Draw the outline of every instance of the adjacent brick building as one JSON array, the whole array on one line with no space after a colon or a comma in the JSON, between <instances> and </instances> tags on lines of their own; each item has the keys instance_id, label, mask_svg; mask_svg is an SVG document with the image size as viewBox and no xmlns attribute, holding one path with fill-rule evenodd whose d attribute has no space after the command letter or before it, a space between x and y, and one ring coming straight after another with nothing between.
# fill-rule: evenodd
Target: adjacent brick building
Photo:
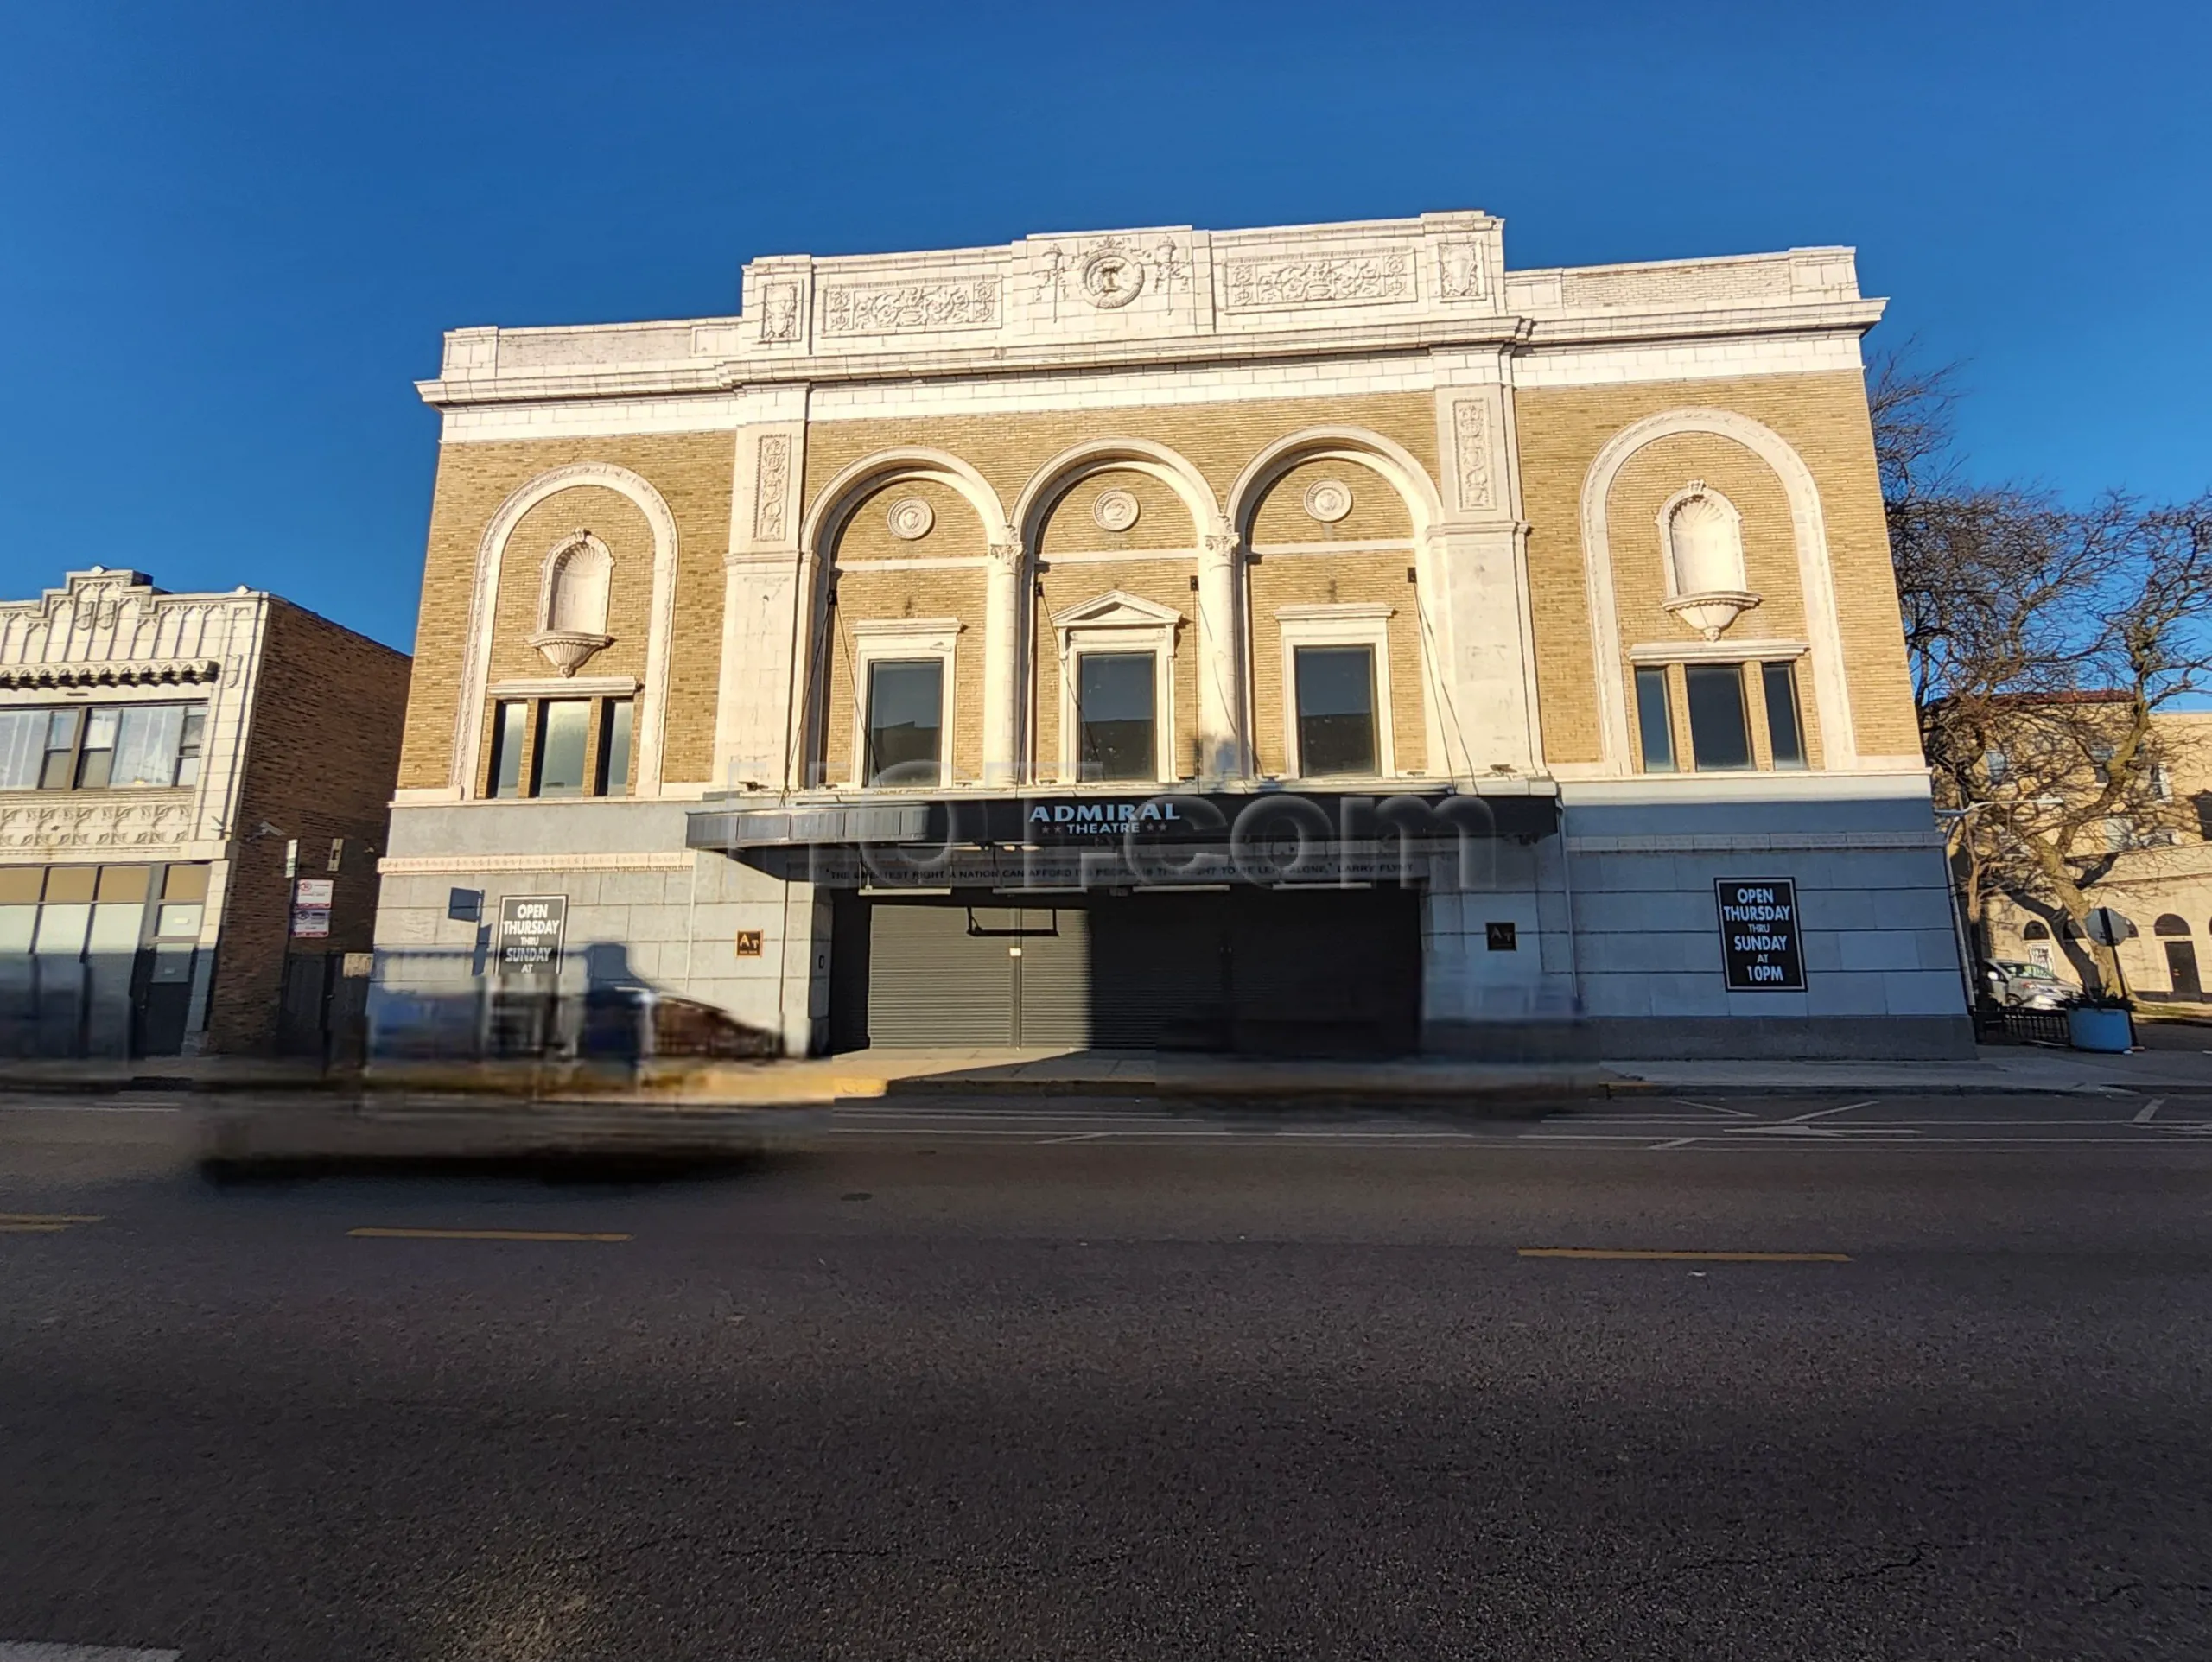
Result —
<instances>
[{"instance_id":1,"label":"adjacent brick building","mask_svg":"<svg viewBox=\"0 0 2212 1662\"><path fill-rule=\"evenodd\" d=\"M1882 307L1859 295L1849 249L1547 271L1508 269L1500 220L1459 212L1404 220L1213 233L1182 228L1034 237L995 248L748 264L738 316L597 327L454 330L424 397L444 415L410 713L378 934L379 999L394 1027L482 985L496 903L517 895L563 900L573 984L613 979L708 1000L795 1050L920 1041L1446 1049L1507 1056L1567 1037L1618 1053L1946 1054L1968 1035L1881 515L1859 344Z\"/></svg>"},{"instance_id":2,"label":"adjacent brick building","mask_svg":"<svg viewBox=\"0 0 2212 1662\"><path fill-rule=\"evenodd\" d=\"M0 1053L53 1057L318 1050L349 954L365 971L407 695L408 657L266 593L168 594L139 573L91 568L35 600L0 605Z\"/></svg>"}]
</instances>

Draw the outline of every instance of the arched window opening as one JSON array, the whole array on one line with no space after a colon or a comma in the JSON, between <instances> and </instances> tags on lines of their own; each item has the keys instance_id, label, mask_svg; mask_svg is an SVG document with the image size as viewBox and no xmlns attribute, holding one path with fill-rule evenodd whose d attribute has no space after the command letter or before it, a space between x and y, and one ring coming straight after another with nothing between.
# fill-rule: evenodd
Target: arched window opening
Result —
<instances>
[{"instance_id":1,"label":"arched window opening","mask_svg":"<svg viewBox=\"0 0 2212 1662\"><path fill-rule=\"evenodd\" d=\"M2190 926L2185 919L2176 914L2164 914L2158 917L2153 926L2154 936L2188 936L2190 933Z\"/></svg>"},{"instance_id":2,"label":"arched window opening","mask_svg":"<svg viewBox=\"0 0 2212 1662\"><path fill-rule=\"evenodd\" d=\"M2023 939L2030 941L2046 941L2051 938L2050 929L2043 922L2031 920L2025 924L2021 931Z\"/></svg>"}]
</instances>

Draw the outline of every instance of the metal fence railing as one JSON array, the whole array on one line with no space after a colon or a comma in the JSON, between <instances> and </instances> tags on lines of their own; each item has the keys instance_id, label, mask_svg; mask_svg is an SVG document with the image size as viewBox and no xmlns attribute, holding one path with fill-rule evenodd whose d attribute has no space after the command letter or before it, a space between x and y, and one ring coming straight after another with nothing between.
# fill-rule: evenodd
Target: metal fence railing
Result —
<instances>
[{"instance_id":1,"label":"metal fence railing","mask_svg":"<svg viewBox=\"0 0 2212 1662\"><path fill-rule=\"evenodd\" d=\"M1975 1012L1976 1037L1985 1043L2044 1044L2064 1046L2071 1044L2066 1012L2060 1010L2037 1009L2015 1006L1986 1006Z\"/></svg>"}]
</instances>

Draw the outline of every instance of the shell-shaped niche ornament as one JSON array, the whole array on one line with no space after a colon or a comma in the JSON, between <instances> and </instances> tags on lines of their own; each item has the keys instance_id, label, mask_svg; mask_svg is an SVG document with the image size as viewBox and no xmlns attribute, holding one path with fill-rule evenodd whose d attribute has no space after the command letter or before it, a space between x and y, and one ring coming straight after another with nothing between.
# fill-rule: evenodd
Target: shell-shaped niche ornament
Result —
<instances>
[{"instance_id":1,"label":"shell-shaped niche ornament","mask_svg":"<svg viewBox=\"0 0 2212 1662\"><path fill-rule=\"evenodd\" d=\"M570 676L599 651L613 643L607 628L613 560L605 544L588 530L571 532L550 550L543 567L537 630L528 640L563 677Z\"/></svg>"},{"instance_id":2,"label":"shell-shaped niche ornament","mask_svg":"<svg viewBox=\"0 0 2212 1662\"><path fill-rule=\"evenodd\" d=\"M1665 550L1669 596L1662 607L1708 640L1717 640L1743 612L1758 605L1762 596L1748 589L1742 541L1740 517L1734 505L1700 480L1693 480L1663 508L1658 519Z\"/></svg>"}]
</instances>

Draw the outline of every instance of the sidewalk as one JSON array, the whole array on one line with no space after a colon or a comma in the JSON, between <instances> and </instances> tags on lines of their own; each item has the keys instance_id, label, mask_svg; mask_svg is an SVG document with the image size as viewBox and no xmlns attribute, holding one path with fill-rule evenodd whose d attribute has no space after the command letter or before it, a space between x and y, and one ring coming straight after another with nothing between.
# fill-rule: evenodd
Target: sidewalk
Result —
<instances>
[{"instance_id":1,"label":"sidewalk","mask_svg":"<svg viewBox=\"0 0 2212 1662\"><path fill-rule=\"evenodd\" d=\"M669 1106L810 1104L891 1097L1119 1097L1251 1098L1305 1102L1401 1102L1483 1104L1510 1113L1521 1104L1655 1094L2139 1093L2212 1091L2212 1056L2204 1050L2162 1048L2108 1056L2035 1046L1982 1046L1974 1059L1920 1062L1767 1060L1613 1061L1605 1063L1491 1063L1446 1056L1341 1061L1133 1051L963 1048L867 1050L824 1058L718 1064L677 1086L647 1093ZM328 1089L350 1095L358 1083L352 1074L326 1075L312 1063L208 1057L116 1062L0 1062L0 1092L195 1091L223 1094ZM462 1081L423 1082L430 1090L456 1090Z\"/></svg>"}]
</instances>

